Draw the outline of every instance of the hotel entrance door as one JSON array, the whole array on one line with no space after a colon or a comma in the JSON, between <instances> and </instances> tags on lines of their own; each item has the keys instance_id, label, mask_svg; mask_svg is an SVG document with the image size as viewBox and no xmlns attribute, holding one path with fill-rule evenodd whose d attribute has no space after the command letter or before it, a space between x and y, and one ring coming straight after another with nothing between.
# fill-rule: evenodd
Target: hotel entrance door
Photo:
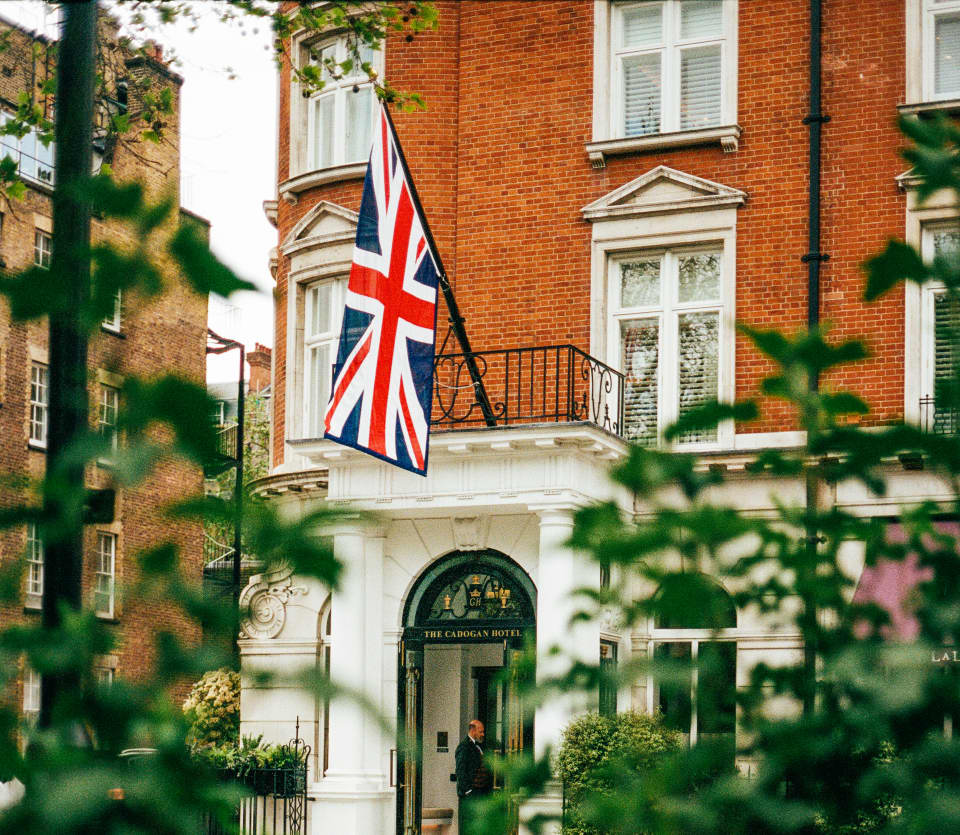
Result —
<instances>
[{"instance_id":1,"label":"hotel entrance door","mask_svg":"<svg viewBox=\"0 0 960 835\"><path fill-rule=\"evenodd\" d=\"M509 755L533 746L533 726L521 703L521 660L525 646L534 645L534 590L528 576L504 555L494 552L450 555L428 570L407 602L407 620L399 655L397 798L397 835L420 835L425 808L433 819L443 819L448 809L454 818L453 832L457 832L457 799L454 753L471 719L480 719L486 726L485 752Z\"/></svg>"}]
</instances>

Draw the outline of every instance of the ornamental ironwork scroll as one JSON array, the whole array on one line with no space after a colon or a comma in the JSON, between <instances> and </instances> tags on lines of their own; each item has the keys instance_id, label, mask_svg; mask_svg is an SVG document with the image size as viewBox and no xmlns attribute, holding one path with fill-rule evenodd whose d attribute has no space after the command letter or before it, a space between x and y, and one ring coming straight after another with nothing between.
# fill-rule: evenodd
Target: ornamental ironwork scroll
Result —
<instances>
[{"instance_id":1,"label":"ornamental ironwork scroll","mask_svg":"<svg viewBox=\"0 0 960 835\"><path fill-rule=\"evenodd\" d=\"M624 374L571 345L555 345L477 352L473 355L498 427L530 423L559 422L590 422L618 436L623 432ZM435 401L431 422L435 426L481 425L485 423L466 364L467 358L462 354L437 354L434 365Z\"/></svg>"}]
</instances>

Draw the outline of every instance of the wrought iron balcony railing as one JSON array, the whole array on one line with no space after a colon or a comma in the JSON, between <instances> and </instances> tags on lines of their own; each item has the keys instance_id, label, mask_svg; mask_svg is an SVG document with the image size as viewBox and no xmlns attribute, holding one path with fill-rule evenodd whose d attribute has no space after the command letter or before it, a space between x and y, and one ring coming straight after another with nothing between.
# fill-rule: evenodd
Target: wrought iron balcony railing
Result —
<instances>
[{"instance_id":1,"label":"wrought iron balcony railing","mask_svg":"<svg viewBox=\"0 0 960 835\"><path fill-rule=\"evenodd\" d=\"M474 356L491 406L496 427L537 423L588 422L616 435L623 436L624 375L572 345L547 346L475 352ZM431 424L440 429L488 426L476 396L463 353L437 354L434 367L435 401Z\"/></svg>"},{"instance_id":2,"label":"wrought iron balcony railing","mask_svg":"<svg viewBox=\"0 0 960 835\"><path fill-rule=\"evenodd\" d=\"M960 434L960 411L956 407L942 404L938 406L935 397L927 396L919 398L920 410L920 425L923 430L932 434L951 435Z\"/></svg>"}]
</instances>

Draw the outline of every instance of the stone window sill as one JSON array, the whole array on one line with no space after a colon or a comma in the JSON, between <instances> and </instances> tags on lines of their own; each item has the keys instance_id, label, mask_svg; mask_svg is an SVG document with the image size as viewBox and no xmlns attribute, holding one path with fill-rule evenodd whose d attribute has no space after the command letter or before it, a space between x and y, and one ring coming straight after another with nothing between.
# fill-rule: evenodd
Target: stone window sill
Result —
<instances>
[{"instance_id":1,"label":"stone window sill","mask_svg":"<svg viewBox=\"0 0 960 835\"><path fill-rule=\"evenodd\" d=\"M928 116L935 112L940 111L953 115L960 113L960 99L947 99L935 101L904 104L898 105L897 110L901 115Z\"/></svg>"},{"instance_id":2,"label":"stone window sill","mask_svg":"<svg viewBox=\"0 0 960 835\"><path fill-rule=\"evenodd\" d=\"M592 166L599 169L605 167L607 157L649 151L657 151L672 148L689 146L718 144L727 152L737 151L742 130L739 125L733 124L703 129L681 131L591 142L587 143L585 147Z\"/></svg>"},{"instance_id":3,"label":"stone window sill","mask_svg":"<svg viewBox=\"0 0 960 835\"><path fill-rule=\"evenodd\" d=\"M364 178L367 167L367 161L329 167L304 173L280 183L278 191L281 198L292 204L297 204L300 194L314 187L334 182L339 182Z\"/></svg>"}]
</instances>

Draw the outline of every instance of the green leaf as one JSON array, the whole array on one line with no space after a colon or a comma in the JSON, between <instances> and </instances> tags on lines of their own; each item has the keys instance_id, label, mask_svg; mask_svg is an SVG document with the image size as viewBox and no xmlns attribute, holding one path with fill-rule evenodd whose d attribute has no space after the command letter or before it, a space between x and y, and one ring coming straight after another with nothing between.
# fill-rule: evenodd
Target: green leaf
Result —
<instances>
[{"instance_id":1,"label":"green leaf","mask_svg":"<svg viewBox=\"0 0 960 835\"><path fill-rule=\"evenodd\" d=\"M874 301L903 280L911 280L921 284L929 278L929 269L915 249L902 241L890 238L883 252L867 260L864 265L867 276L867 282L864 294L865 301Z\"/></svg>"},{"instance_id":2,"label":"green leaf","mask_svg":"<svg viewBox=\"0 0 960 835\"><path fill-rule=\"evenodd\" d=\"M181 225L171 240L169 249L180 265L185 275L196 291L204 295L212 292L225 297L236 291L243 290L256 290L255 285L236 276L231 270L212 254L208 244L194 224L188 222Z\"/></svg>"}]
</instances>

